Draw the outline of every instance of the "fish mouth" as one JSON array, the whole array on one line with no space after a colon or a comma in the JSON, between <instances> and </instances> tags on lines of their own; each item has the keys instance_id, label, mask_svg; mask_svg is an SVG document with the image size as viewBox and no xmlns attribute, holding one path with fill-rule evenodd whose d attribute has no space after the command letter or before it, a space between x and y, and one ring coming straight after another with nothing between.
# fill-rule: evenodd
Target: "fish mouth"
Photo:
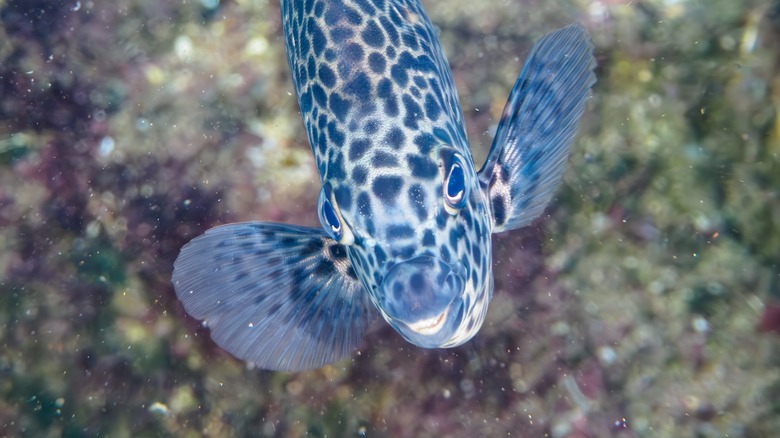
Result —
<instances>
[{"instance_id":1,"label":"fish mouth","mask_svg":"<svg viewBox=\"0 0 780 438\"><path fill-rule=\"evenodd\" d=\"M452 320L458 315L458 310L462 308L463 298L466 282L461 269L434 256L419 256L397 263L390 267L380 285L378 301L384 317L404 338L416 345L426 348L437 348L449 341L459 325Z\"/></svg>"},{"instance_id":2,"label":"fish mouth","mask_svg":"<svg viewBox=\"0 0 780 438\"><path fill-rule=\"evenodd\" d=\"M448 308L436 317L433 317L420 320L413 323L406 323L406 326L411 330L419 334L426 336L430 336L439 332L443 327L449 313L449 308Z\"/></svg>"}]
</instances>

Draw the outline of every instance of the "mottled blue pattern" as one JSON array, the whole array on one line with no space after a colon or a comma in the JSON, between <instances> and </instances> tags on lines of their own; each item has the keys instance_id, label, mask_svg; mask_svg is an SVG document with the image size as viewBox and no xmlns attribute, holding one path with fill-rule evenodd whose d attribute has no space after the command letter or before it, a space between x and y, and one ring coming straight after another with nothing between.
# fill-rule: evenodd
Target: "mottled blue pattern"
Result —
<instances>
[{"instance_id":1,"label":"mottled blue pattern","mask_svg":"<svg viewBox=\"0 0 780 438\"><path fill-rule=\"evenodd\" d=\"M344 356L355 347L377 313L413 344L429 348L457 346L473 337L482 325L493 290L491 233L523 226L541 214L561 176L569 148L593 81L592 47L584 28L574 25L545 36L535 47L511 94L485 166L478 174L470 153L452 76L434 29L418 0L281 0L282 20L290 68L304 124L323 184L317 209L324 230L249 222L217 228L187 244L176 261L173 282L187 312L209 324L215 342L238 357L269 369L298 370L320 366Z\"/></svg>"},{"instance_id":2,"label":"mottled blue pattern","mask_svg":"<svg viewBox=\"0 0 780 438\"><path fill-rule=\"evenodd\" d=\"M465 293L478 305L466 310L465 317L482 320L492 288L491 270L481 268L490 264L490 213L469 152L459 102L449 67L444 57L433 27L418 1L370 1L361 3L345 1L315 1L310 4L286 1L281 4L289 62L304 121L323 183L328 182L336 192L347 186L349 195L336 200L343 220L356 239L348 248L349 258L368 269L357 269L357 274L380 311L392 325L396 320L383 311L390 304L381 284L391 265L420 256L433 257L448 263L462 264L464 289L450 292L450 300ZM458 215L448 211L442 198L445 165L439 154L442 145L465 157L461 175L470 195L457 207L471 210L478 220L468 222ZM467 339L466 333L455 336L460 321L452 321L452 335L436 346L453 346ZM388 256L380 261L371 256L379 249ZM442 308L432 307L428 316L440 315ZM467 271L483 272L487 275L470 275ZM417 337L401 331L408 339ZM472 245L483 249L473 252Z\"/></svg>"}]
</instances>

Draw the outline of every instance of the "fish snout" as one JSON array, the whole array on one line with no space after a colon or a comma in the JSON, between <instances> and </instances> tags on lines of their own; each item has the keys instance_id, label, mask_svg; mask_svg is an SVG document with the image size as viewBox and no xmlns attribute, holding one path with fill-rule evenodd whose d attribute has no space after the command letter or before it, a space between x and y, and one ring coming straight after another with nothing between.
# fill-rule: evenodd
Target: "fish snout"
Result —
<instances>
[{"instance_id":1,"label":"fish snout","mask_svg":"<svg viewBox=\"0 0 780 438\"><path fill-rule=\"evenodd\" d=\"M462 274L451 265L438 258L429 256L419 256L396 264L391 267L380 286L383 308L389 323L409 341L422 347L429 348L440 347L452 338L459 325L459 321L462 316L462 299L466 281Z\"/></svg>"}]
</instances>

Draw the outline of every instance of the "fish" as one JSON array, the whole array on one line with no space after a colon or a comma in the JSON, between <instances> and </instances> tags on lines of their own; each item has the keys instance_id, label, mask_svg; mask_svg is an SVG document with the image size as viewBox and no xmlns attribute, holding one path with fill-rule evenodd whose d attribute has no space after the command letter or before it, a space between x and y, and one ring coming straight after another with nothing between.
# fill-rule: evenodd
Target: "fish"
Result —
<instances>
[{"instance_id":1,"label":"fish","mask_svg":"<svg viewBox=\"0 0 780 438\"><path fill-rule=\"evenodd\" d=\"M281 14L287 58L301 114L321 181L317 210L321 228L253 221L216 226L183 246L173 266L172 283L185 312L209 328L212 341L232 355L262 369L293 372L319 368L350 356L379 317L410 343L426 349L456 347L472 339L482 327L493 292L492 235L526 226L543 213L561 179L571 146L595 81L593 47L589 34L579 23L546 34L533 46L506 103L485 163L476 171L453 78L435 29L419 0L281 0Z\"/></svg>"}]
</instances>

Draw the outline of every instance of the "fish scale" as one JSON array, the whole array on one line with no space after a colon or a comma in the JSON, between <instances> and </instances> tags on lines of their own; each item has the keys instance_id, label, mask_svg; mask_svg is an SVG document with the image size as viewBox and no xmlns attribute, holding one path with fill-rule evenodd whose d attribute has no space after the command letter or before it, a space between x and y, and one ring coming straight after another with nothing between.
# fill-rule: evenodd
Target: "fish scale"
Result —
<instances>
[{"instance_id":1,"label":"fish scale","mask_svg":"<svg viewBox=\"0 0 780 438\"><path fill-rule=\"evenodd\" d=\"M576 24L545 35L534 47L510 95L485 164L478 172L471 156L454 81L435 30L418 0L281 0L282 21L288 61L303 121L322 182L317 208L322 228L255 222L229 224L212 229L185 245L174 264L173 285L186 311L209 327L213 341L235 356L266 369L295 371L319 367L349 355L379 315L410 343L426 348L454 347L471 339L482 326L493 291L491 234L525 226L541 214L551 198L563 172L568 151L594 81L592 47L586 31Z\"/></svg>"}]
</instances>

